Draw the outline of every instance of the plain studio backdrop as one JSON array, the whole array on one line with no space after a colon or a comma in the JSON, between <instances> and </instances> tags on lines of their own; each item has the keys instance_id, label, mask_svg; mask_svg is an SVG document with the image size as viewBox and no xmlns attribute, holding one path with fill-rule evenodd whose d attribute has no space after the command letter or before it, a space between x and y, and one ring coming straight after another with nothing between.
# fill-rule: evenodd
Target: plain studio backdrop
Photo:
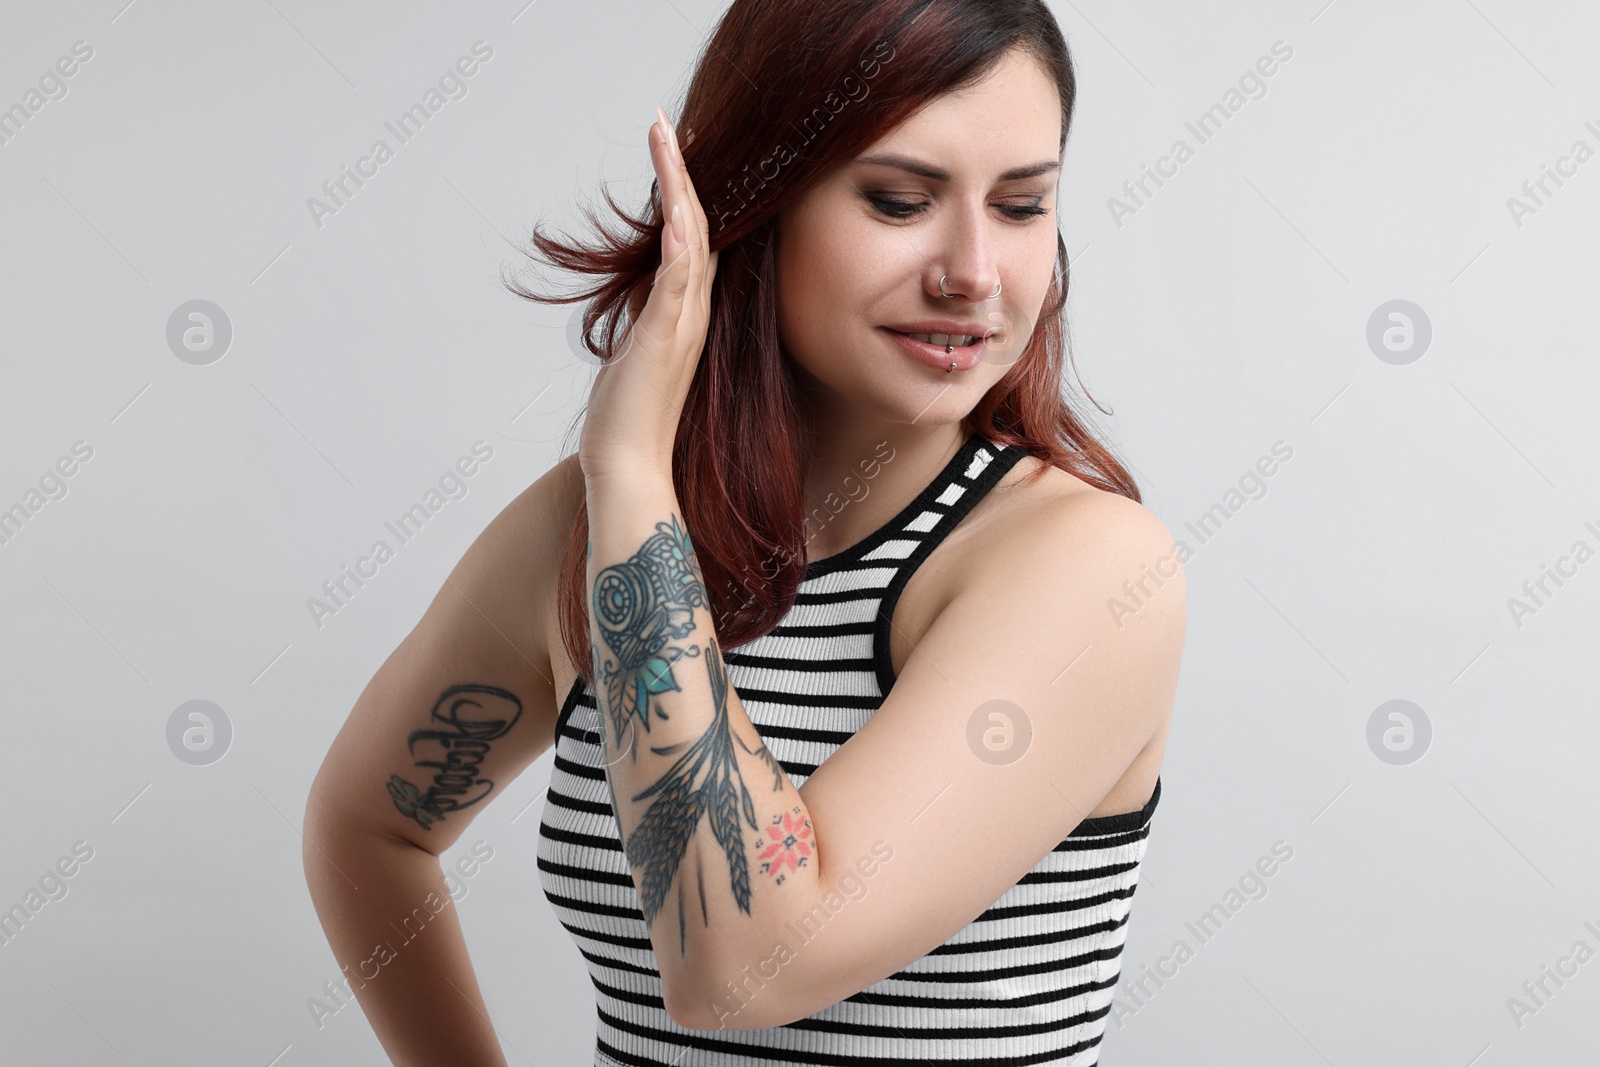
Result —
<instances>
[{"instance_id":1,"label":"plain studio backdrop","mask_svg":"<svg viewBox=\"0 0 1600 1067\"><path fill-rule=\"evenodd\" d=\"M1595 855L1600 517L1592 327L1600 220L1600 8L1497 0L1120 3L1059 0L1081 83L1058 216L1074 266L1069 312L1082 380L1115 417L1093 414L1189 557L1189 632L1163 781L1103 1055L1106 1064L1568 1064L1594 1046L1600 972L1600 871ZM0 511L0 616L6 738L0 750L0 909L28 915L0 946L0 1026L8 1064L349 1065L387 1062L358 1006L326 995L339 972L306 893L299 830L313 773L356 697L493 515L557 460L595 370L571 345L570 310L526 304L499 286L535 220L574 232L603 179L629 204L648 194L647 130L659 102L674 116L721 0L323 5L291 0L235 5L112 0L8 8L0 36ZM492 1017L511 1063L588 1063L595 1007L583 960L540 892L535 865L548 752L484 809L445 862L491 854L459 880L458 908ZM383 139L393 153L340 204L324 191ZM383 540L393 552L349 597L324 591ZM404 144L386 127L433 89L444 101ZM389 528L420 503L430 517L401 540Z\"/></svg>"}]
</instances>

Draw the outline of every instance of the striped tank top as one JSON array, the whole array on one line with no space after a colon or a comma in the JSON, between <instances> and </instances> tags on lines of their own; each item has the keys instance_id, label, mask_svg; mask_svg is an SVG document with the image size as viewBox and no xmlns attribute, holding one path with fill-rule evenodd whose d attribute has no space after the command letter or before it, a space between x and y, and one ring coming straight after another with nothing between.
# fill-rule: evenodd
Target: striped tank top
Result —
<instances>
[{"instance_id":1,"label":"striped tank top","mask_svg":"<svg viewBox=\"0 0 1600 1067\"><path fill-rule=\"evenodd\" d=\"M872 1064L877 1067L949 1062L1001 1065L1095 1065L1120 970L1119 960L1160 781L1142 810L1085 820L977 919L933 951L848 999L787 1025L757 1030L698 1031L679 1026L666 1012L654 952L619 836L603 771L595 694L580 676L559 711L551 776L541 822L536 866L544 894L585 959L597 997L596 1067L731 1067ZM771 633L722 654L747 716L797 788L879 708L895 679L889 644L892 611L912 572L1026 452L976 435L967 440L938 476L890 522L843 552L809 563L792 609Z\"/></svg>"}]
</instances>

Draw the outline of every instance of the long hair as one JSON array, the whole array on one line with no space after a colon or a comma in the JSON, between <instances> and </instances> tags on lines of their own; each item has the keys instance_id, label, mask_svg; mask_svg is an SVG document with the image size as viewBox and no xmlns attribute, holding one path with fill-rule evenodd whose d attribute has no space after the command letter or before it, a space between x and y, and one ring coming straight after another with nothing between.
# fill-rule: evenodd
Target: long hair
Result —
<instances>
[{"instance_id":1,"label":"long hair","mask_svg":"<svg viewBox=\"0 0 1600 1067\"><path fill-rule=\"evenodd\" d=\"M1020 46L1037 59L1059 87L1063 153L1077 93L1075 75L1065 38L1042 0L733 0L698 63L677 125L684 160L707 213L711 251L721 252L711 299L707 336L675 436L672 479L703 573L718 641L726 650L768 633L792 606L807 565L803 490L809 469L803 393L777 331L773 234L781 210L935 98L983 79L1010 49ZM1075 414L1064 392L1068 258L1060 233L1053 281L1026 351L962 421L963 430L1021 449L1104 490L1141 500L1133 478ZM600 242L590 246L562 243L533 228L532 242L549 263L599 281L571 295L542 295L507 281L515 295L548 305L588 302L582 318L584 348L609 362L643 301L661 259L662 210L658 181L643 218L633 216L604 191L607 202L626 228L613 233L586 209ZM594 680L586 592L588 517L581 505L560 566L558 617L565 649L582 678Z\"/></svg>"}]
</instances>

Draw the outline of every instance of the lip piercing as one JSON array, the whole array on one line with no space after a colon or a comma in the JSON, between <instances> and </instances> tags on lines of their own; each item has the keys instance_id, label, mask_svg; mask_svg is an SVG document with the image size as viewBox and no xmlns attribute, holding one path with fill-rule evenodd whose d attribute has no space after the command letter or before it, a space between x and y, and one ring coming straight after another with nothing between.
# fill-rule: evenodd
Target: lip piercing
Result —
<instances>
[{"instance_id":1,"label":"lip piercing","mask_svg":"<svg viewBox=\"0 0 1600 1067\"><path fill-rule=\"evenodd\" d=\"M945 285L948 275L943 275L939 282L939 289L941 296L947 299L953 299L953 294L945 293ZM1003 288L1003 280L998 282L996 290L987 299L993 299L999 296ZM953 373L958 363L952 361L947 373ZM946 354L953 354L953 346L946 345Z\"/></svg>"}]
</instances>

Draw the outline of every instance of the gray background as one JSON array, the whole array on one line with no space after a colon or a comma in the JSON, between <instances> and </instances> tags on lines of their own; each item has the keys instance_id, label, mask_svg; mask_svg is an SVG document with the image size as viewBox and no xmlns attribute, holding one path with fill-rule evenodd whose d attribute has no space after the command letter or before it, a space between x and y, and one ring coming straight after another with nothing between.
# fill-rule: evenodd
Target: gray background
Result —
<instances>
[{"instance_id":1,"label":"gray background","mask_svg":"<svg viewBox=\"0 0 1600 1067\"><path fill-rule=\"evenodd\" d=\"M1519 626L1507 602L1581 540L1600 548L1592 324L1600 159L1588 161L1519 226L1507 202L1581 140L1600 148L1594 4L1301 2L1053 4L1079 63L1081 94L1060 211L1075 270L1070 315L1083 379L1116 416L1100 423L1140 475L1149 506L1192 548L1189 638L1158 808L1104 1054L1106 1064L1566 1064L1594 1045L1600 961L1589 961L1519 1026L1506 1003L1579 941L1600 950L1600 869L1593 852L1600 560L1590 560ZM644 140L658 101L674 113L721 2L312 4L295 0L219 5L146 1L8 6L0 38L0 108L15 103L81 39L94 54L0 152L0 509L17 504L80 439L94 454L0 552L7 743L0 747L0 908L10 908L80 839L95 853L0 955L0 1026L10 1064L333 1064L386 1062L356 1005L316 1026L306 1003L338 972L304 887L299 826L314 770L359 692L490 518L557 459L593 375L567 345L568 309L535 307L503 292L496 273L536 219L572 229L602 179L636 203L651 181ZM540 893L534 865L548 754L484 809L449 860L484 840L495 857L466 883L460 917L510 1062L588 1063L594 1007L582 960ZM305 204L481 38L495 53L430 123L319 229ZM315 623L306 604L481 439L494 458L335 615ZM220 305L234 332L224 358L202 367L177 359L165 336L173 312L196 298ZM215 702L232 726L223 760L195 767L174 755L167 723L191 699ZM1396 366L1368 345L1368 319L1390 300L1412 301L1431 324L1432 345ZM1202 146L1183 125L1216 103L1281 39L1294 55ZM1397 766L1368 740L1373 715L1389 700L1413 701L1432 727ZM1197 150L1164 187L1118 225L1107 202L1182 137ZM1294 450L1254 495L1228 496L1279 440ZM1194 954L1142 997L1129 985L1183 940ZM1227 523L1201 546L1185 526L1219 503ZM1268 879L1248 878L1277 841L1294 852ZM1204 942L1187 925L1220 904L1227 924Z\"/></svg>"}]
</instances>

